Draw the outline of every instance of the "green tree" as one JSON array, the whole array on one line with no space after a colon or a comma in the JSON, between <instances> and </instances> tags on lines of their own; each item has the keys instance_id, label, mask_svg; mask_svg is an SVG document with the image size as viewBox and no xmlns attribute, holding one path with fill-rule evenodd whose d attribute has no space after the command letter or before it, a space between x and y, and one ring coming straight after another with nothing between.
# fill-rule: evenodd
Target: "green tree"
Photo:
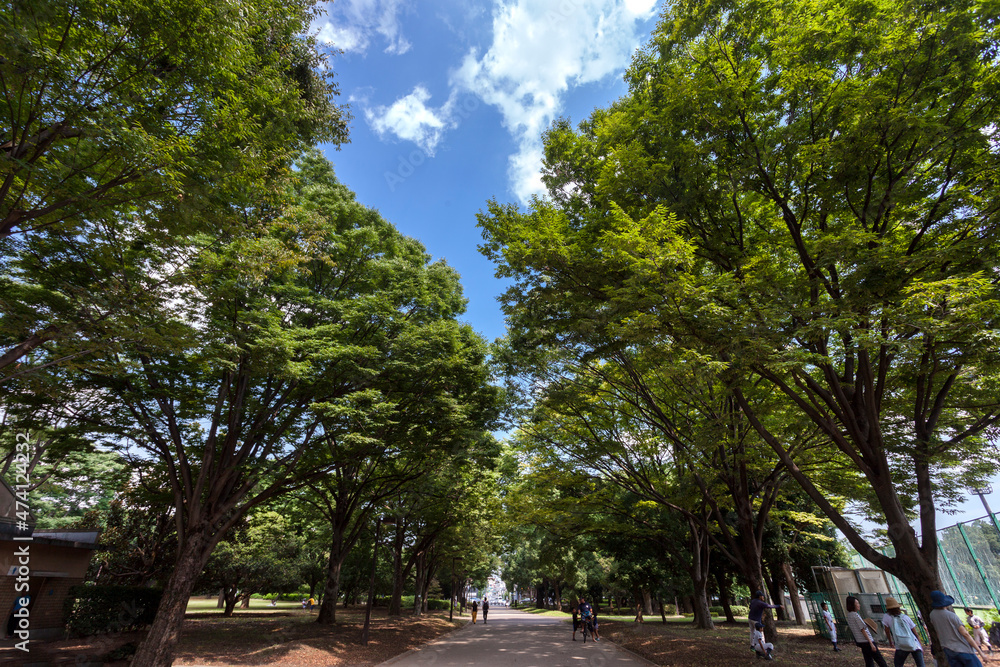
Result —
<instances>
[{"instance_id":1,"label":"green tree","mask_svg":"<svg viewBox=\"0 0 1000 667\"><path fill-rule=\"evenodd\" d=\"M246 209L247 217L260 216L258 233L207 241L184 274L185 281L158 294L158 308L146 314L140 325L157 336L87 366L77 384L87 395L103 397L104 407L91 420L109 444L129 448L162 463L173 500L178 542L176 564L151 632L137 654L144 664L167 664L189 596L198 575L218 541L252 508L306 484L329 467L328 449L350 423L371 407L373 420L379 415L362 380L381 364L380 351L364 344L367 336L399 317L392 284L406 257L417 257L390 226L383 224L379 235L362 219L331 220L308 206ZM310 167L305 164L300 177L307 180Z\"/></svg>"},{"instance_id":2,"label":"green tree","mask_svg":"<svg viewBox=\"0 0 1000 667\"><path fill-rule=\"evenodd\" d=\"M253 594L292 588L299 583L298 574L290 565L301 547L301 543L286 517L272 510L251 513L247 518L245 525L238 526L216 546L201 577L201 582L206 586L223 590L225 605L224 616L231 616L238 600L243 599L246 603Z\"/></svg>"},{"instance_id":3,"label":"green tree","mask_svg":"<svg viewBox=\"0 0 1000 667\"><path fill-rule=\"evenodd\" d=\"M132 465L129 470L131 477L116 494L106 511L97 510L89 514L84 521L87 526L101 529L100 543L108 548L97 551L91 560L87 579L101 585L118 585L163 587L169 578L177 556L177 534L175 513L165 474L155 466Z\"/></svg>"},{"instance_id":4,"label":"green tree","mask_svg":"<svg viewBox=\"0 0 1000 667\"><path fill-rule=\"evenodd\" d=\"M12 0L3 3L0 22L5 38L0 46L0 105L5 121L0 137L0 367L8 375L88 354L128 334L128 325L114 326L119 314L151 306L141 287L113 269L125 262L134 273L149 262L160 259L159 283L169 268L160 251L170 248L173 262L183 262L173 245L194 231L218 231L230 222L198 214L225 188L264 196L259 184L284 169L296 154L316 141L342 142L346 137L346 114L331 103L335 88L312 41L301 37L312 15L312 1L281 3L263 0L235 5L224 0L193 3L180 1Z\"/></svg>"},{"instance_id":5,"label":"green tree","mask_svg":"<svg viewBox=\"0 0 1000 667\"><path fill-rule=\"evenodd\" d=\"M629 73L630 94L611 108L595 112L575 133L562 123L549 135L546 177L553 203L536 202L523 228L513 210L495 205L482 221L487 237L486 251L517 284L510 293L545 295L589 293L596 324L645 333L648 343L669 338L705 363L724 366L743 414L795 479L862 555L907 583L927 616L930 591L938 587L935 511L960 489L995 466L995 454L985 444L999 419L994 329L997 318L996 113L999 104L996 7L975 0L943 4L849 2L725 3L672 5ZM887 527L895 555L884 555L830 502L819 482L746 396L748 386L768 387L813 423L867 482L874 509ZM575 315L564 299L535 309L549 324ZM909 525L916 514L922 538Z\"/></svg>"}]
</instances>

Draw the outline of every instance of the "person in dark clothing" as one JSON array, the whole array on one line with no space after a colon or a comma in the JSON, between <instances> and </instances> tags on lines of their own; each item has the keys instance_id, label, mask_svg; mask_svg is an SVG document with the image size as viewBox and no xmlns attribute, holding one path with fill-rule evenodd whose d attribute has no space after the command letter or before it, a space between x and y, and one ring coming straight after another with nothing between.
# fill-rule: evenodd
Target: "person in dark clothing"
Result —
<instances>
[{"instance_id":1,"label":"person in dark clothing","mask_svg":"<svg viewBox=\"0 0 1000 667\"><path fill-rule=\"evenodd\" d=\"M487 618L489 609L489 604L488 599L484 599L482 603L482 616L484 624L488 623L487 622Z\"/></svg>"},{"instance_id":2,"label":"person in dark clothing","mask_svg":"<svg viewBox=\"0 0 1000 667\"><path fill-rule=\"evenodd\" d=\"M763 619L763 614L766 609L777 609L782 607L782 605L771 605L766 602L764 592L760 590L755 592L754 597L750 602L749 609L748 619L752 643L754 639L754 632L756 623L762 623Z\"/></svg>"}]
</instances>

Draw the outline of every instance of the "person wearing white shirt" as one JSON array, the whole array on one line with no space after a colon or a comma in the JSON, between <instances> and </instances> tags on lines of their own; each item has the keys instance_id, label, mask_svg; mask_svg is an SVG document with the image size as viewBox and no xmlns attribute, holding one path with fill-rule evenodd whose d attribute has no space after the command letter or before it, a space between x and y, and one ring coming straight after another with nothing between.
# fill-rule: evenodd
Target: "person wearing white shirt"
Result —
<instances>
[{"instance_id":1,"label":"person wearing white shirt","mask_svg":"<svg viewBox=\"0 0 1000 667\"><path fill-rule=\"evenodd\" d=\"M914 622L902 612L900 605L894 598L889 597L885 599L886 614L883 620L887 635L890 639L895 649L894 660L894 667L901 667L909 657L913 657L916 667L925 667L922 645Z\"/></svg>"},{"instance_id":2,"label":"person wearing white shirt","mask_svg":"<svg viewBox=\"0 0 1000 667\"><path fill-rule=\"evenodd\" d=\"M755 622L752 638L752 646L755 651L758 658L763 658L767 660L773 660L773 643L765 642L763 632L763 624L759 622Z\"/></svg>"},{"instance_id":3,"label":"person wearing white shirt","mask_svg":"<svg viewBox=\"0 0 1000 667\"><path fill-rule=\"evenodd\" d=\"M837 652L841 651L838 645L837 629L835 620L832 614L829 610L826 602L821 603L821 604L821 618L828 631L830 639L833 645L833 651Z\"/></svg>"},{"instance_id":4,"label":"person wearing white shirt","mask_svg":"<svg viewBox=\"0 0 1000 667\"><path fill-rule=\"evenodd\" d=\"M967 616L967 622L973 630L973 636L977 644L981 649L984 644L992 654L992 648L987 634L985 630L985 623L982 618L974 614L971 608L966 607L964 610Z\"/></svg>"}]
</instances>

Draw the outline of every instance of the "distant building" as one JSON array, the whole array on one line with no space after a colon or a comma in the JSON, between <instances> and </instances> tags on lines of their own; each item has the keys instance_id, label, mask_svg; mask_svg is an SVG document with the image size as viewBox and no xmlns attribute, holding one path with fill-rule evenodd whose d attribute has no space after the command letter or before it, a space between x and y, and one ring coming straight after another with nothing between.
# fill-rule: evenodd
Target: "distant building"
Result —
<instances>
[{"instance_id":1,"label":"distant building","mask_svg":"<svg viewBox=\"0 0 1000 667\"><path fill-rule=\"evenodd\" d=\"M19 524L15 492L7 483L0 479L0 633L5 634L17 599L29 595L28 613L30 637L36 639L57 636L64 631L64 603L70 587L83 582L99 536L99 531L34 530L35 518L29 513L25 522L22 504L22 520ZM25 565L28 569L26 578L22 569ZM26 584L27 590L20 590Z\"/></svg>"}]
</instances>

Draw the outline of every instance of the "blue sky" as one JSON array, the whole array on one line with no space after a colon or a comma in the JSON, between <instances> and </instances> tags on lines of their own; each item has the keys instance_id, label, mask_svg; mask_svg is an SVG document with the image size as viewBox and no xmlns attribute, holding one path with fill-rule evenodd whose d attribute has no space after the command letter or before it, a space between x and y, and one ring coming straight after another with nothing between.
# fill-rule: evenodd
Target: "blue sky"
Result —
<instances>
[{"instance_id":1,"label":"blue sky","mask_svg":"<svg viewBox=\"0 0 1000 667\"><path fill-rule=\"evenodd\" d=\"M506 333L497 298L505 287L493 274L494 267L476 249L482 239L474 217L491 199L523 203L542 190L538 175L542 134L554 118L565 116L576 122L627 92L621 78L635 50L645 42L656 23L658 0L339 0L325 5L326 15L318 18L313 27L321 42L344 52L330 59L342 97L353 113L349 145L326 151L341 181L357 193L359 202L377 209L403 233L419 239L434 258L443 258L460 273L469 305L465 319L490 341Z\"/></svg>"},{"instance_id":2,"label":"blue sky","mask_svg":"<svg viewBox=\"0 0 1000 667\"><path fill-rule=\"evenodd\" d=\"M357 193L359 202L377 209L403 233L421 240L433 258L443 258L460 273L469 305L465 320L490 341L506 331L497 299L505 285L493 276L494 266L476 250L482 239L475 220L490 198L523 204L542 190L538 175L542 131L558 116L569 117L575 123L626 93L622 77L636 48L644 44L655 25L661 2L654 0L339 0L326 4L326 14L315 21L314 30L324 45L344 51L330 59L342 97L352 111L351 144L325 150L341 181ZM975 495L959 506L955 515L938 514L940 527L986 514ZM994 510L1000 509L1000 477L996 478L997 492L987 497Z\"/></svg>"}]
</instances>

